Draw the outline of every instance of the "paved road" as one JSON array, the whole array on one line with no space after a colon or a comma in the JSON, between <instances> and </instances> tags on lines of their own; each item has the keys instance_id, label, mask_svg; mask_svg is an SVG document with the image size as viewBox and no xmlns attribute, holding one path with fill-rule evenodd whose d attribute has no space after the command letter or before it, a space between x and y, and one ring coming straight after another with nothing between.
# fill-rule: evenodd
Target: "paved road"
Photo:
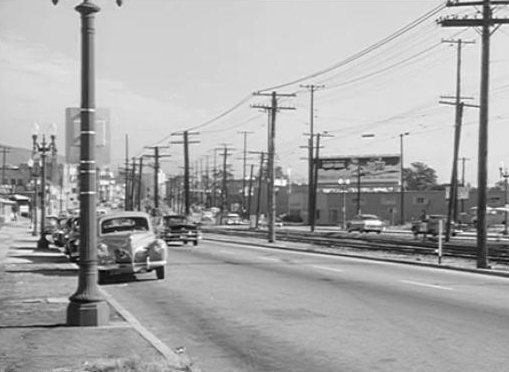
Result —
<instances>
[{"instance_id":1,"label":"paved road","mask_svg":"<svg viewBox=\"0 0 509 372\"><path fill-rule=\"evenodd\" d=\"M326 257L303 253L274 251L267 249L202 241L199 247L171 247L166 281L156 281L153 274L142 275L135 281L107 285L106 289L147 327L172 348L183 345L205 372L236 372L289 371L293 372L420 371L509 371L509 279L337 257Z\"/></svg>"}]
</instances>

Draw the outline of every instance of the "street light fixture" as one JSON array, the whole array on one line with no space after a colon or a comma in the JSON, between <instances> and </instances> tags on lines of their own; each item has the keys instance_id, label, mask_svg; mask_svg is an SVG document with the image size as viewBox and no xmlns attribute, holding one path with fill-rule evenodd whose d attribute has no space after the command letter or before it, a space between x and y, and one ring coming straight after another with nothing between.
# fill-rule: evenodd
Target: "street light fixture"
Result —
<instances>
[{"instance_id":1,"label":"street light fixture","mask_svg":"<svg viewBox=\"0 0 509 372\"><path fill-rule=\"evenodd\" d=\"M40 233L40 237L37 243L37 249L48 249L49 243L46 239L44 231L45 226L46 208L45 202L46 200L46 158L48 151L55 157L57 150L55 141L56 137L55 133L56 131L56 126L52 124L49 144L46 140L46 135L42 134L42 142L38 142L39 128L39 124L35 123L33 124L32 131L33 153L40 153L42 166L41 175L41 210Z\"/></svg>"},{"instance_id":2,"label":"street light fixture","mask_svg":"<svg viewBox=\"0 0 509 372\"><path fill-rule=\"evenodd\" d=\"M340 187L340 190L342 194L342 209L341 207L342 215L342 229L346 231L346 192L350 184L350 179L343 179L341 178L337 180Z\"/></svg>"},{"instance_id":3,"label":"street light fixture","mask_svg":"<svg viewBox=\"0 0 509 372\"><path fill-rule=\"evenodd\" d=\"M404 211L405 213L404 202L404 194L405 190L404 181L404 164L403 139L404 137L409 135L411 133L407 132L404 132L399 134L400 138L400 209L401 207L400 214L400 225L404 226L405 220L405 216Z\"/></svg>"},{"instance_id":4,"label":"street light fixture","mask_svg":"<svg viewBox=\"0 0 509 372\"><path fill-rule=\"evenodd\" d=\"M508 187L509 169L505 166L503 162L501 162L499 168L500 176L504 178L504 207L507 209L508 207ZM507 210L504 213L504 230L503 234L508 236L508 214Z\"/></svg>"},{"instance_id":5,"label":"street light fixture","mask_svg":"<svg viewBox=\"0 0 509 372\"><path fill-rule=\"evenodd\" d=\"M80 146L80 267L77 291L70 298L70 303L67 309L67 324L73 326L98 326L107 324L109 319L109 312L108 305L99 293L98 284L97 249L96 184L97 174L95 156L96 137L95 126L95 90L94 67L94 14L100 11L99 7L90 0L85 0L74 8L81 16L81 96L80 119L81 123ZM117 0L118 6L122 4L122 0ZM52 0L53 4L57 4L59 0Z\"/></svg>"}]
</instances>

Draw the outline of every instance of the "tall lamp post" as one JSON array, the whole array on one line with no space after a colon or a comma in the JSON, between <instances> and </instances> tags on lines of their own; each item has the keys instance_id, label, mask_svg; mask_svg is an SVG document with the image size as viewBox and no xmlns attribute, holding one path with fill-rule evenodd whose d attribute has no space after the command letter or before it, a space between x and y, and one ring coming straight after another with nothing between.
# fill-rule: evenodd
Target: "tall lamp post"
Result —
<instances>
[{"instance_id":1,"label":"tall lamp post","mask_svg":"<svg viewBox=\"0 0 509 372\"><path fill-rule=\"evenodd\" d=\"M400 209L401 207L400 214L400 225L404 225L405 221L405 217L404 198L405 187L404 182L404 160L403 143L403 139L404 137L409 135L411 133L407 132L404 132L399 134L400 138Z\"/></svg>"},{"instance_id":2,"label":"tall lamp post","mask_svg":"<svg viewBox=\"0 0 509 372\"><path fill-rule=\"evenodd\" d=\"M503 162L502 161L499 168L500 174L500 176L504 178L504 207L507 209L508 207L508 186L509 170L506 166L505 167ZM508 214L507 210L504 213L504 230L503 234L508 236Z\"/></svg>"},{"instance_id":3,"label":"tall lamp post","mask_svg":"<svg viewBox=\"0 0 509 372\"><path fill-rule=\"evenodd\" d=\"M350 184L350 179L344 179L340 178L339 180L338 178L338 182L342 196L342 206L341 210L342 214L342 229L346 231L346 191Z\"/></svg>"},{"instance_id":4,"label":"tall lamp post","mask_svg":"<svg viewBox=\"0 0 509 372\"><path fill-rule=\"evenodd\" d=\"M81 15L81 55L82 59L81 72L81 112L80 119L81 123L80 144L80 234L80 267L77 291L70 298L70 302L67 309L67 324L73 326L98 326L107 324L109 319L108 305L100 295L97 284L98 280L97 253L96 182L97 174L95 158L95 90L94 67L94 14L100 11L99 7L90 0L85 0L74 8ZM117 0L117 4L121 6L122 0ZM53 4L57 4L59 0L52 0Z\"/></svg>"},{"instance_id":5,"label":"tall lamp post","mask_svg":"<svg viewBox=\"0 0 509 372\"><path fill-rule=\"evenodd\" d=\"M41 210L40 233L40 237L37 243L37 249L48 249L49 243L46 239L44 231L45 230L46 204L45 206L46 198L46 157L48 152L52 152L52 155L56 155L57 150L55 140L55 132L56 128L53 124L50 136L50 143L47 142L45 134L42 135L42 142L38 142L39 126L34 123L32 131L33 149L33 153L40 153L42 166L41 169Z\"/></svg>"},{"instance_id":6,"label":"tall lamp post","mask_svg":"<svg viewBox=\"0 0 509 372\"><path fill-rule=\"evenodd\" d=\"M30 170L30 174L31 182L33 182L33 186L32 209L31 218L32 224L32 236L36 236L37 234L37 195L38 191L37 184L37 179L36 164L32 158L30 158L27 164Z\"/></svg>"}]
</instances>

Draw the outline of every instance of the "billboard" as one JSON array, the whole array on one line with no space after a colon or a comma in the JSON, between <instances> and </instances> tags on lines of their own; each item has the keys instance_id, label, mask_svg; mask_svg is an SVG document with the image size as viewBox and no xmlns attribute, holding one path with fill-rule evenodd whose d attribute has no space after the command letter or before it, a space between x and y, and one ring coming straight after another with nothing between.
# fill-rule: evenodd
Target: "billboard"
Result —
<instances>
[{"instance_id":1,"label":"billboard","mask_svg":"<svg viewBox=\"0 0 509 372\"><path fill-rule=\"evenodd\" d=\"M339 179L348 180L355 185L360 171L361 182L364 187L389 187L399 185L401 178L401 160L400 155L364 155L360 156L345 156L325 158L318 158L317 165L318 169L317 176L318 186L337 186Z\"/></svg>"},{"instance_id":2,"label":"billboard","mask_svg":"<svg viewBox=\"0 0 509 372\"><path fill-rule=\"evenodd\" d=\"M110 116L109 109L99 108L95 110L96 151L95 152L96 162L97 166L102 166L110 164L111 160L111 139ZM80 108L66 108L65 144L66 150L66 162L70 164L79 164L80 160L80 135L81 129Z\"/></svg>"}]
</instances>

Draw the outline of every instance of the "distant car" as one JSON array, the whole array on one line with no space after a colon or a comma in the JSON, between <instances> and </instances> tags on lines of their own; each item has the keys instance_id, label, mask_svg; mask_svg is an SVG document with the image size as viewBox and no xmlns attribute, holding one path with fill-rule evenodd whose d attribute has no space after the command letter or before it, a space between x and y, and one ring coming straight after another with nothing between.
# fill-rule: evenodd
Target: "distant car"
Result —
<instances>
[{"instance_id":1,"label":"distant car","mask_svg":"<svg viewBox=\"0 0 509 372\"><path fill-rule=\"evenodd\" d=\"M165 241L158 238L152 224L149 214L142 212L135 212L129 211L102 215L98 220L98 248L97 252L99 273L101 278L111 274L131 274L155 271L157 279L164 279L167 260L167 245Z\"/></svg>"},{"instance_id":2,"label":"distant car","mask_svg":"<svg viewBox=\"0 0 509 372\"><path fill-rule=\"evenodd\" d=\"M347 231L350 232L354 231L365 232L373 232L380 233L385 230L385 226L383 222L378 216L370 214L361 214L356 216L352 219L347 222Z\"/></svg>"},{"instance_id":3,"label":"distant car","mask_svg":"<svg viewBox=\"0 0 509 372\"><path fill-rule=\"evenodd\" d=\"M222 217L222 224L231 225L240 225L242 224L242 220L239 214L235 213L228 213L228 214Z\"/></svg>"},{"instance_id":4,"label":"distant car","mask_svg":"<svg viewBox=\"0 0 509 372\"><path fill-rule=\"evenodd\" d=\"M71 262L77 262L79 259L80 231L80 217L70 217L66 222L65 226L64 245L65 253L69 258Z\"/></svg>"},{"instance_id":5,"label":"distant car","mask_svg":"<svg viewBox=\"0 0 509 372\"><path fill-rule=\"evenodd\" d=\"M183 215L167 215L162 217L162 225L159 229L159 237L167 243L178 242L185 244L192 242L194 246L198 245L198 242L201 237L200 225L189 221L187 217Z\"/></svg>"}]
</instances>

